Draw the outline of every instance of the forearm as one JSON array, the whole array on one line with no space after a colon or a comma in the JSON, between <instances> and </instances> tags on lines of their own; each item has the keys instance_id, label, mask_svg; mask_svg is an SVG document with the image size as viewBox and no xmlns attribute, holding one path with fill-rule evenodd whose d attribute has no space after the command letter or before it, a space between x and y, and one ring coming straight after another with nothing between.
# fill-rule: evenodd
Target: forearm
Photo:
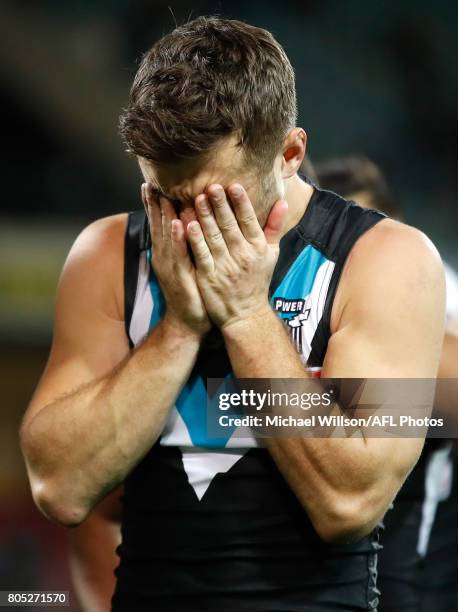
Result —
<instances>
[{"instance_id":1,"label":"forearm","mask_svg":"<svg viewBox=\"0 0 458 612\"><path fill-rule=\"evenodd\" d=\"M21 439L36 501L46 514L56 514L46 510L48 504L74 507L76 523L90 510L101 497L123 480L136 463L146 454L161 433L169 411L192 369L199 347L199 339L196 335L186 334L163 320L147 339L119 366L109 374L42 408L30 422L25 421L21 430ZM72 524L72 517L68 517L68 522Z\"/></svg>"},{"instance_id":2,"label":"forearm","mask_svg":"<svg viewBox=\"0 0 458 612\"><path fill-rule=\"evenodd\" d=\"M443 346L440 363L439 365L438 378L449 378L454 379L458 378L458 333L450 333L446 331L444 338Z\"/></svg>"},{"instance_id":3,"label":"forearm","mask_svg":"<svg viewBox=\"0 0 458 612\"><path fill-rule=\"evenodd\" d=\"M81 606L84 612L105 612L111 608L111 598L113 594L116 582L114 571L118 564L119 559L116 553L116 549L120 542L120 528L119 524L91 514L80 526L68 532L70 548L70 570L75 591Z\"/></svg>"},{"instance_id":4,"label":"forearm","mask_svg":"<svg viewBox=\"0 0 458 612\"><path fill-rule=\"evenodd\" d=\"M441 417L445 419L448 431L456 431L458 424L458 334L452 333L446 330L438 372L435 398L434 405L434 416Z\"/></svg>"},{"instance_id":5,"label":"forearm","mask_svg":"<svg viewBox=\"0 0 458 612\"><path fill-rule=\"evenodd\" d=\"M265 444L283 475L323 537L332 539L333 524L339 523L339 533L344 537L358 537L371 529L396 493L399 481L386 470L382 469L394 441L366 438L362 435L351 439L339 437L298 437L294 438L280 437L265 439ZM228 353L237 378L308 379L316 385L320 384L308 375L295 348L282 324L274 312L265 310L258 318L235 323L223 330ZM380 486L374 486L383 479L391 494L380 495ZM333 414L344 414L343 408L334 403ZM354 520L357 513L362 520L358 521L358 530L354 526Z\"/></svg>"}]
</instances>

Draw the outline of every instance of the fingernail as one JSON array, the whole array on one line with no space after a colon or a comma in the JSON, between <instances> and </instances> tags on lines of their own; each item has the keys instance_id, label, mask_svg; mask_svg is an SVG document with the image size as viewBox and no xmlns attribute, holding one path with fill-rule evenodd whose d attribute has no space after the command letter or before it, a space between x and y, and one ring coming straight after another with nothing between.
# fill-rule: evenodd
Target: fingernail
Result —
<instances>
[{"instance_id":1,"label":"fingernail","mask_svg":"<svg viewBox=\"0 0 458 612\"><path fill-rule=\"evenodd\" d=\"M148 201L150 200L154 200L154 192L150 184L149 183L145 183L144 186L144 192L146 197Z\"/></svg>"},{"instance_id":2,"label":"fingernail","mask_svg":"<svg viewBox=\"0 0 458 612\"><path fill-rule=\"evenodd\" d=\"M209 209L208 201L207 197L203 197L200 201L199 203L199 207L202 212L206 213L210 212L210 207Z\"/></svg>"},{"instance_id":3,"label":"fingernail","mask_svg":"<svg viewBox=\"0 0 458 612\"><path fill-rule=\"evenodd\" d=\"M217 197L221 197L222 193L223 195L223 190L221 186L219 185L215 186L214 186L210 194L210 196Z\"/></svg>"},{"instance_id":4,"label":"fingernail","mask_svg":"<svg viewBox=\"0 0 458 612\"><path fill-rule=\"evenodd\" d=\"M233 185L231 188L231 194L237 197L241 195L242 193L242 189L240 185Z\"/></svg>"},{"instance_id":5,"label":"fingernail","mask_svg":"<svg viewBox=\"0 0 458 612\"><path fill-rule=\"evenodd\" d=\"M199 231L199 225L197 222L193 221L188 224L188 230L192 233L197 234Z\"/></svg>"}]
</instances>

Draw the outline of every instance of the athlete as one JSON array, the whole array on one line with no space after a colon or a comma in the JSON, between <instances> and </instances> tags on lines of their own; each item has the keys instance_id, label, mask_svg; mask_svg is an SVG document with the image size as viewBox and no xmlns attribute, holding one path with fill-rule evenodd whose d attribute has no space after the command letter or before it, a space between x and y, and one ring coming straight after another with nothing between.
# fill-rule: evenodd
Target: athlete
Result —
<instances>
[{"instance_id":1,"label":"athlete","mask_svg":"<svg viewBox=\"0 0 458 612\"><path fill-rule=\"evenodd\" d=\"M458 572L458 504L457 453L450 440L429 439L426 443L419 461L399 493L392 508L385 517L385 528L381 535L382 550L379 554L378 586L381 592L380 612L395 612L400 609L411 612L428 612L432 610L447 612L458 608L458 591L456 579ZM322 187L335 191L365 207L380 210L396 218L402 218L401 207L389 188L380 168L368 158L359 155L329 160L316 165L317 181ZM458 379L458 277L449 265L444 264L446 283L446 329L438 377ZM448 416L457 412L457 399L447 387L437 398L438 403L435 408Z\"/></svg>"},{"instance_id":2,"label":"athlete","mask_svg":"<svg viewBox=\"0 0 458 612\"><path fill-rule=\"evenodd\" d=\"M282 48L269 32L244 23L212 17L193 20L163 37L146 53L132 86L130 101L121 118L121 132L130 152L137 157L143 177L142 196L145 210L99 220L83 231L70 252L59 284L54 337L48 365L23 420L21 439L35 502L46 516L66 526L79 525L108 493L124 483L122 531L112 610L255 611L375 610L377 606L376 562L378 524L421 453L423 439L369 438L278 438L261 441L229 432L224 439L208 435L206 381L210 377L310 379L308 368L320 369L323 378L433 377L437 374L444 327L444 281L441 260L430 242L421 232L313 187L297 175L306 149L306 133L296 126L296 102L293 70Z\"/></svg>"}]
</instances>

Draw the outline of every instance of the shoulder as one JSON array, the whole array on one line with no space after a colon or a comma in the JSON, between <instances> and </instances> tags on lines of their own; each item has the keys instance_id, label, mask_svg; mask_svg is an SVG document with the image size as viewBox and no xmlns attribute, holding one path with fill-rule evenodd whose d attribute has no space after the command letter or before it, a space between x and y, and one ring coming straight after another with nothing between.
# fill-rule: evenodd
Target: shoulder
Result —
<instances>
[{"instance_id":1,"label":"shoulder","mask_svg":"<svg viewBox=\"0 0 458 612\"><path fill-rule=\"evenodd\" d=\"M350 251L342 274L336 302L337 307L333 319L334 328L339 316L348 305L361 308L370 301L376 301L394 299L406 299L407 294L426 298L435 293L440 304L444 291L444 277L443 264L437 249L429 238L419 230L400 222L388 218L379 222L359 237Z\"/></svg>"},{"instance_id":2,"label":"shoulder","mask_svg":"<svg viewBox=\"0 0 458 612\"><path fill-rule=\"evenodd\" d=\"M382 245L389 248L399 255L412 253L423 254L428 258L439 262L443 265L436 248L430 239L421 230L396 220L387 218L376 224L356 242L353 251L357 253ZM376 249L380 253L386 253L378 248Z\"/></svg>"},{"instance_id":3,"label":"shoulder","mask_svg":"<svg viewBox=\"0 0 458 612\"><path fill-rule=\"evenodd\" d=\"M361 236L356 242L349 255L348 268L349 272L353 271L352 278L355 283L359 274L372 274L383 282L407 280L412 284L416 282L424 282L433 278L444 279L444 270L441 258L435 246L426 234L413 227L392 219L384 219Z\"/></svg>"},{"instance_id":4,"label":"shoulder","mask_svg":"<svg viewBox=\"0 0 458 612\"><path fill-rule=\"evenodd\" d=\"M387 266L394 273L394 277L402 277L406 273L429 271L443 276L443 264L437 249L429 238L421 231L406 224L387 218L372 227L357 240L350 252L347 267L349 272L373 271L375 267L383 267L379 271L381 276L387 276Z\"/></svg>"},{"instance_id":5,"label":"shoulder","mask_svg":"<svg viewBox=\"0 0 458 612\"><path fill-rule=\"evenodd\" d=\"M90 299L92 303L101 303L112 318L123 319L123 281L124 259L124 243L128 217L127 212L111 216L98 219L85 227L77 237L71 248L64 266L59 283L58 296L58 307L60 302L66 303L66 298L80 300L85 298Z\"/></svg>"},{"instance_id":6,"label":"shoulder","mask_svg":"<svg viewBox=\"0 0 458 612\"><path fill-rule=\"evenodd\" d=\"M122 249L127 223L128 213L121 213L96 220L83 229L76 239L70 252L71 255L88 256L94 256L102 251L107 255L119 255L120 249L122 254Z\"/></svg>"}]
</instances>

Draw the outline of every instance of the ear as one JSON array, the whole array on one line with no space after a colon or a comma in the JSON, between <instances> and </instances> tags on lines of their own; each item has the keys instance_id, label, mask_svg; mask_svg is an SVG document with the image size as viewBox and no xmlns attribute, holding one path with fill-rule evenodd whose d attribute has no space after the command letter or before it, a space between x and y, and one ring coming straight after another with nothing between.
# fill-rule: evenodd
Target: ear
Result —
<instances>
[{"instance_id":1,"label":"ear","mask_svg":"<svg viewBox=\"0 0 458 612\"><path fill-rule=\"evenodd\" d=\"M296 127L289 132L284 142L282 154L282 178L286 179L291 177L298 171L302 162L306 151L307 137L306 133L302 128Z\"/></svg>"}]
</instances>

